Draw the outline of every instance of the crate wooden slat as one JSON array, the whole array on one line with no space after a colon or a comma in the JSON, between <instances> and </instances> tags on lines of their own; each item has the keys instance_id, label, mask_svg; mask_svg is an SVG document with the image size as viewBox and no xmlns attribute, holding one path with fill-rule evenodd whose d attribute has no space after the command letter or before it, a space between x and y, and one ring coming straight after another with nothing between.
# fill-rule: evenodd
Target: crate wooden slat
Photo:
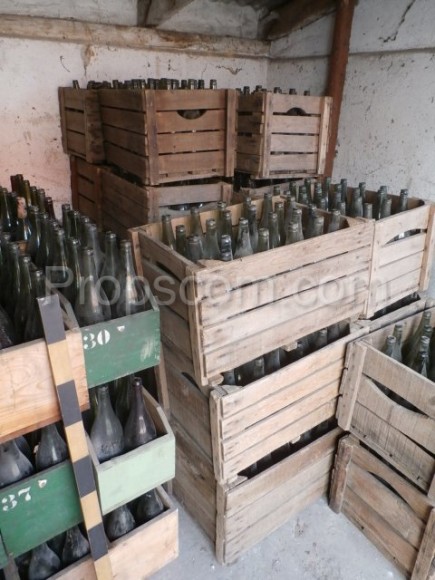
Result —
<instances>
[{"instance_id":1,"label":"crate wooden slat","mask_svg":"<svg viewBox=\"0 0 435 580\"><path fill-rule=\"evenodd\" d=\"M64 152L81 158L90 163L103 163L105 159L101 118L97 91L90 89L79 89L60 87L58 91L62 134L62 143Z\"/></svg>"},{"instance_id":2,"label":"crate wooden slat","mask_svg":"<svg viewBox=\"0 0 435 580\"><path fill-rule=\"evenodd\" d=\"M178 539L178 511L169 497L162 488L158 488L158 493L166 509L163 513L110 544L109 549L109 554L114 578L121 578L125 580L136 580L140 578L148 578L177 557L179 552ZM95 570L91 559L88 557L75 563L51 577L52 580L96 580Z\"/></svg>"},{"instance_id":3,"label":"crate wooden slat","mask_svg":"<svg viewBox=\"0 0 435 580\"><path fill-rule=\"evenodd\" d=\"M336 232L230 262L208 261L195 265L161 243L161 224L152 224L131 230L133 243L142 259L136 263L138 272L151 279L166 280L176 294L171 301L158 285L154 285L154 293L167 305L162 326L162 337L166 335L192 360L197 383L202 387L213 384L219 374L271 350L340 320L361 315L366 305L374 224L343 218L343 228ZM234 226L238 223L242 206L236 205L230 207ZM190 218L175 218L172 226L183 223L190 232ZM204 228L206 219L217 216L217 211L200 213ZM254 200L258 210L261 214L262 200Z\"/></svg>"},{"instance_id":4,"label":"crate wooden slat","mask_svg":"<svg viewBox=\"0 0 435 580\"><path fill-rule=\"evenodd\" d=\"M112 90L99 90L106 156L108 162L137 177L145 184L154 185L183 180L216 177L232 177L234 172L236 109L236 92L228 89L192 91Z\"/></svg>"},{"instance_id":5,"label":"crate wooden slat","mask_svg":"<svg viewBox=\"0 0 435 580\"><path fill-rule=\"evenodd\" d=\"M346 369L343 375L337 412L338 423L344 429L352 433L402 473L411 481L427 493L430 498L435 499L435 461L433 457L435 450L435 443L433 435L435 427L435 383L382 353L379 349L383 347L387 335L393 332L394 324L390 324L350 345L347 356ZM419 313L404 319L403 341L407 339L417 327L422 315ZM418 412L406 408L394 401L382 392L378 385L385 387L418 409ZM431 306L432 325L435 325L435 308Z\"/></svg>"},{"instance_id":6,"label":"crate wooden slat","mask_svg":"<svg viewBox=\"0 0 435 580\"><path fill-rule=\"evenodd\" d=\"M330 505L334 511L343 513L404 573L413 580L428 580L433 577L432 562L435 555L435 508L433 502L385 463L359 444L358 440L351 436L346 436L340 441L335 463L331 486Z\"/></svg>"},{"instance_id":7,"label":"crate wooden slat","mask_svg":"<svg viewBox=\"0 0 435 580\"><path fill-rule=\"evenodd\" d=\"M324 172L326 153L329 137L329 124L332 99L327 97L302 96L259 92L249 95L238 95L238 112L236 169L249 174L254 179L318 175Z\"/></svg>"},{"instance_id":8,"label":"crate wooden slat","mask_svg":"<svg viewBox=\"0 0 435 580\"><path fill-rule=\"evenodd\" d=\"M377 311L413 293L427 290L429 282L435 244L435 229L434 224L435 206L428 202L415 198L409 198L408 211L392 215L375 222L372 265L371 266L369 299L367 305L366 317L371 317ZM366 197L368 202L375 203L376 192L367 192ZM391 196L394 213L398 205L399 196ZM406 233L413 235L394 240L398 236Z\"/></svg>"},{"instance_id":9,"label":"crate wooden slat","mask_svg":"<svg viewBox=\"0 0 435 580\"><path fill-rule=\"evenodd\" d=\"M192 185L145 186L137 185L115 174L106 168L101 173L101 182L103 206L103 229L112 229L119 235L124 238L128 237L128 229L134 227L148 223L160 221L162 213L168 213L177 214L167 206L195 203L214 204L218 201L223 200L229 202L232 194L232 186L222 181L211 183ZM113 228L113 223L118 225Z\"/></svg>"},{"instance_id":10,"label":"crate wooden slat","mask_svg":"<svg viewBox=\"0 0 435 580\"><path fill-rule=\"evenodd\" d=\"M79 157L71 156L70 161L71 180L72 202L73 208L88 216L101 230L102 227L102 209L103 202L102 197L101 176L102 166L89 163Z\"/></svg>"}]
</instances>

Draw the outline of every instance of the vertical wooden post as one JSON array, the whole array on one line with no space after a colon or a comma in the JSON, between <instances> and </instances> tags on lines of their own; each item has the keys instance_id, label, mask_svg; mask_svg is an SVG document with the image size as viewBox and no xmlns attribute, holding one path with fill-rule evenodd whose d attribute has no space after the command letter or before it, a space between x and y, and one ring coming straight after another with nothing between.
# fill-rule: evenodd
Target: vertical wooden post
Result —
<instances>
[{"instance_id":1,"label":"vertical wooden post","mask_svg":"<svg viewBox=\"0 0 435 580\"><path fill-rule=\"evenodd\" d=\"M349 48L354 10L355 4L355 0L338 0L332 48L330 58L328 82L326 95L333 97L329 143L325 166L325 175L330 176L332 175L338 133L338 129L343 93L349 52Z\"/></svg>"}]
</instances>

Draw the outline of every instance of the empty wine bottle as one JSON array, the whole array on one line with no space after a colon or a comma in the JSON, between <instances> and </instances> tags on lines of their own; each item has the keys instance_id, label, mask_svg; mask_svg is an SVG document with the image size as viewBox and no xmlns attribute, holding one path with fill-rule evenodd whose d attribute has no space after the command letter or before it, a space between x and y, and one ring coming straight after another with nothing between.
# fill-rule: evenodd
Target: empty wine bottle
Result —
<instances>
[{"instance_id":1,"label":"empty wine bottle","mask_svg":"<svg viewBox=\"0 0 435 580\"><path fill-rule=\"evenodd\" d=\"M66 249L67 265L70 278L69 280L69 284L63 288L63 294L73 307L74 306L80 289L80 282L81 278L79 260L79 241L75 238L69 237L66 243Z\"/></svg>"},{"instance_id":2,"label":"empty wine bottle","mask_svg":"<svg viewBox=\"0 0 435 580\"><path fill-rule=\"evenodd\" d=\"M248 220L244 218L240 218L239 223L238 233L234 258L239 258L248 256L253 254L253 252L250 241L249 228Z\"/></svg>"},{"instance_id":3,"label":"empty wine bottle","mask_svg":"<svg viewBox=\"0 0 435 580\"><path fill-rule=\"evenodd\" d=\"M86 556L90 551L89 542L82 534L78 525L76 525L66 531L65 541L62 552L62 562L65 567L68 566Z\"/></svg>"},{"instance_id":4,"label":"empty wine bottle","mask_svg":"<svg viewBox=\"0 0 435 580\"><path fill-rule=\"evenodd\" d=\"M131 403L131 394L132 396L131 383L133 376L129 375L118 379L115 381L116 385L116 391L115 412L121 423L124 426L127 420L130 411Z\"/></svg>"},{"instance_id":5,"label":"empty wine bottle","mask_svg":"<svg viewBox=\"0 0 435 580\"><path fill-rule=\"evenodd\" d=\"M265 371L265 363L264 358L265 357L261 356L253 360L253 365L251 379L249 382L258 380L265 376L266 372Z\"/></svg>"},{"instance_id":6,"label":"empty wine bottle","mask_svg":"<svg viewBox=\"0 0 435 580\"><path fill-rule=\"evenodd\" d=\"M257 252L259 253L270 250L270 245L269 230L266 228L260 228L258 231L258 243Z\"/></svg>"},{"instance_id":7,"label":"empty wine bottle","mask_svg":"<svg viewBox=\"0 0 435 580\"><path fill-rule=\"evenodd\" d=\"M34 262L39 248L40 240L40 214L39 209L35 206L29 206L28 209L29 220L31 233L27 246L27 252L31 257Z\"/></svg>"},{"instance_id":8,"label":"empty wine bottle","mask_svg":"<svg viewBox=\"0 0 435 580\"><path fill-rule=\"evenodd\" d=\"M264 355L265 363L265 373L270 374L275 372L279 370L281 365L280 358L280 349L278 348L269 352Z\"/></svg>"},{"instance_id":9,"label":"empty wine bottle","mask_svg":"<svg viewBox=\"0 0 435 580\"><path fill-rule=\"evenodd\" d=\"M28 571L28 580L45 580L53 575L61 569L61 561L54 551L45 543L43 543L33 549L31 555Z\"/></svg>"},{"instance_id":10,"label":"empty wine bottle","mask_svg":"<svg viewBox=\"0 0 435 580\"><path fill-rule=\"evenodd\" d=\"M236 385L236 380L234 368L230 370L222 373L223 377L223 384L226 385Z\"/></svg>"},{"instance_id":11,"label":"empty wine bottle","mask_svg":"<svg viewBox=\"0 0 435 580\"><path fill-rule=\"evenodd\" d=\"M69 238L71 234L70 225L70 221L68 215L71 210L71 206L69 203L65 203L61 205L62 217L62 227L64 230L66 239L70 239Z\"/></svg>"},{"instance_id":12,"label":"empty wine bottle","mask_svg":"<svg viewBox=\"0 0 435 580\"><path fill-rule=\"evenodd\" d=\"M41 439L35 455L35 464L38 471L41 471L66 460L68 456L67 446L57 429L55 424L50 424L41 429Z\"/></svg>"},{"instance_id":13,"label":"empty wine bottle","mask_svg":"<svg viewBox=\"0 0 435 580\"><path fill-rule=\"evenodd\" d=\"M286 245L295 243L300 241L304 238L300 236L300 230L299 226L297 222L293 222L288 225L287 232L286 241Z\"/></svg>"},{"instance_id":14,"label":"empty wine bottle","mask_svg":"<svg viewBox=\"0 0 435 580\"><path fill-rule=\"evenodd\" d=\"M284 203L284 202L279 201L281 202L276 202L274 208L276 214L278 218L278 226L280 241L280 245L284 245L286 236L285 227Z\"/></svg>"},{"instance_id":15,"label":"empty wine bottle","mask_svg":"<svg viewBox=\"0 0 435 580\"><path fill-rule=\"evenodd\" d=\"M185 257L187 256L187 248L186 229L185 225L176 225L175 231L176 241L176 251L180 254Z\"/></svg>"},{"instance_id":16,"label":"empty wine bottle","mask_svg":"<svg viewBox=\"0 0 435 580\"><path fill-rule=\"evenodd\" d=\"M124 439L122 426L111 405L109 389L108 385L103 385L98 387L96 392L97 400L96 416L92 426L90 435L91 441L98 459L101 463L121 454L124 449Z\"/></svg>"},{"instance_id":17,"label":"empty wine bottle","mask_svg":"<svg viewBox=\"0 0 435 580\"><path fill-rule=\"evenodd\" d=\"M172 220L170 214L163 214L161 218L162 224L162 242L169 247L174 250L176 249L175 239L172 227Z\"/></svg>"},{"instance_id":18,"label":"empty wine bottle","mask_svg":"<svg viewBox=\"0 0 435 580\"><path fill-rule=\"evenodd\" d=\"M108 540L113 541L125 535L135 528L135 520L133 515L127 506L128 505L123 505L108 514L105 524L105 529Z\"/></svg>"},{"instance_id":19,"label":"empty wine bottle","mask_svg":"<svg viewBox=\"0 0 435 580\"><path fill-rule=\"evenodd\" d=\"M269 212L268 220L269 228L269 237L270 249L278 248L281 244L279 229L278 218L277 214L274 212Z\"/></svg>"},{"instance_id":20,"label":"empty wine bottle","mask_svg":"<svg viewBox=\"0 0 435 580\"><path fill-rule=\"evenodd\" d=\"M187 258L193 262L197 262L203 258L203 244L199 235L194 234L187 237Z\"/></svg>"},{"instance_id":21,"label":"empty wine bottle","mask_svg":"<svg viewBox=\"0 0 435 580\"><path fill-rule=\"evenodd\" d=\"M421 339L423 336L427 336L430 338L432 333L431 320L431 313L428 311L424 311L419 324L414 334L403 344L402 351L403 361L408 367L415 358L420 346Z\"/></svg>"},{"instance_id":22,"label":"empty wine bottle","mask_svg":"<svg viewBox=\"0 0 435 580\"><path fill-rule=\"evenodd\" d=\"M201 223L199 209L196 207L191 207L191 217L190 215L191 222L191 235L198 235L201 245L203 244L203 239L204 235Z\"/></svg>"},{"instance_id":23,"label":"empty wine bottle","mask_svg":"<svg viewBox=\"0 0 435 580\"><path fill-rule=\"evenodd\" d=\"M68 216L70 224L69 230L70 236L80 241L80 212L76 210L72 210L68 212Z\"/></svg>"},{"instance_id":24,"label":"empty wine bottle","mask_svg":"<svg viewBox=\"0 0 435 580\"><path fill-rule=\"evenodd\" d=\"M217 236L216 221L213 219L206 219L206 232L204 244L204 259L212 259L216 260L220 259L220 253Z\"/></svg>"},{"instance_id":25,"label":"empty wine bottle","mask_svg":"<svg viewBox=\"0 0 435 580\"><path fill-rule=\"evenodd\" d=\"M20 255L19 258L20 285L15 304L14 317L14 324L16 340L21 343L24 339L24 336L26 321L29 315L30 302L32 298L32 288L30 272L31 258L27 255Z\"/></svg>"},{"instance_id":26,"label":"empty wine bottle","mask_svg":"<svg viewBox=\"0 0 435 580\"><path fill-rule=\"evenodd\" d=\"M45 297L47 294L45 278L42 270L35 270L31 272L32 300L31 298L28 311L29 313L26 322L24 333L24 340L27 341L38 339L43 337L43 329L39 311L38 304L36 299L39 298Z\"/></svg>"},{"instance_id":27,"label":"empty wine bottle","mask_svg":"<svg viewBox=\"0 0 435 580\"><path fill-rule=\"evenodd\" d=\"M262 211L261 217L259 225L260 228L269 228L269 213L273 211L273 194L270 192L265 192L264 195Z\"/></svg>"},{"instance_id":28,"label":"empty wine bottle","mask_svg":"<svg viewBox=\"0 0 435 580\"><path fill-rule=\"evenodd\" d=\"M0 444L0 488L5 487L30 475L33 473L33 466L23 453L19 449L16 443L12 439L10 441Z\"/></svg>"},{"instance_id":29,"label":"empty wine bottle","mask_svg":"<svg viewBox=\"0 0 435 580\"><path fill-rule=\"evenodd\" d=\"M12 232L12 218L11 213L8 202L7 194L7 190L3 188L0 192L0 227L3 232Z\"/></svg>"},{"instance_id":30,"label":"empty wine bottle","mask_svg":"<svg viewBox=\"0 0 435 580\"><path fill-rule=\"evenodd\" d=\"M10 319L5 310L0 305L0 351L13 345L17 342L14 330Z\"/></svg>"},{"instance_id":31,"label":"empty wine bottle","mask_svg":"<svg viewBox=\"0 0 435 580\"><path fill-rule=\"evenodd\" d=\"M10 242L7 247L8 274L7 283L5 290L4 303L5 301L5 308L11 320L14 318L15 300L20 291L20 285L21 281L20 274L19 259L20 249L18 244L14 242Z\"/></svg>"},{"instance_id":32,"label":"empty wine bottle","mask_svg":"<svg viewBox=\"0 0 435 580\"><path fill-rule=\"evenodd\" d=\"M76 298L74 310L79 324L82 327L102 322L110 318L110 307L107 299L101 287L97 288L97 279L95 271L95 264L93 258L93 250L84 247L81 251L83 271L80 280L79 292Z\"/></svg>"},{"instance_id":33,"label":"empty wine bottle","mask_svg":"<svg viewBox=\"0 0 435 580\"><path fill-rule=\"evenodd\" d=\"M22 435L15 438L15 442L18 447L23 454L24 454L30 462L32 459L32 452L29 444L26 439L23 435Z\"/></svg>"},{"instance_id":34,"label":"empty wine bottle","mask_svg":"<svg viewBox=\"0 0 435 580\"><path fill-rule=\"evenodd\" d=\"M153 421L145 405L143 393L143 387L141 378L135 377L132 381L132 398L130 411L125 425L124 434L125 449L128 451L145 444L150 441L156 438L156 429Z\"/></svg>"},{"instance_id":35,"label":"empty wine bottle","mask_svg":"<svg viewBox=\"0 0 435 580\"><path fill-rule=\"evenodd\" d=\"M222 227L221 232L221 237L224 235L228 235L232 241L232 248L234 253L235 247L235 242L233 237L232 214L230 210L225 210L222 212L221 227Z\"/></svg>"},{"instance_id":36,"label":"empty wine bottle","mask_svg":"<svg viewBox=\"0 0 435 580\"><path fill-rule=\"evenodd\" d=\"M71 283L69 266L68 265L66 253L65 236L63 229L59 228L54 233L54 246L53 248L51 264L49 269L47 269L47 273L52 284L56 287L64 294L65 288L67 288Z\"/></svg>"},{"instance_id":37,"label":"empty wine bottle","mask_svg":"<svg viewBox=\"0 0 435 580\"><path fill-rule=\"evenodd\" d=\"M249 206L248 211L247 220L248 218L249 231L251 246L254 253L258 252L257 251L258 245L258 238L257 215L257 206L253 204Z\"/></svg>"},{"instance_id":38,"label":"empty wine bottle","mask_svg":"<svg viewBox=\"0 0 435 580\"><path fill-rule=\"evenodd\" d=\"M141 525L151 520L164 512L164 506L155 489L153 489L140 497L137 502L135 507L134 514L135 519L138 525Z\"/></svg>"},{"instance_id":39,"label":"empty wine bottle","mask_svg":"<svg viewBox=\"0 0 435 580\"><path fill-rule=\"evenodd\" d=\"M44 268L49 263L50 251L50 246L49 217L47 213L40 213L39 220L40 218L40 240L35 259L35 263L38 268Z\"/></svg>"},{"instance_id":40,"label":"empty wine bottle","mask_svg":"<svg viewBox=\"0 0 435 580\"><path fill-rule=\"evenodd\" d=\"M98 277L100 276L104 265L105 255L101 249L100 244L98 238L98 232L96 224L92 223L88 223L85 227L86 237L86 241L85 245L89 248L93 250L93 255L95 266L95 270Z\"/></svg>"},{"instance_id":41,"label":"empty wine bottle","mask_svg":"<svg viewBox=\"0 0 435 580\"><path fill-rule=\"evenodd\" d=\"M120 289L120 294L119 299L116 305L116 313L118 317L130 315L145 311L151 308L149 297L150 291L144 280L137 277L135 271L133 261L131 242L126 240L122 240L120 246L120 264L121 264L119 277Z\"/></svg>"},{"instance_id":42,"label":"empty wine bottle","mask_svg":"<svg viewBox=\"0 0 435 580\"><path fill-rule=\"evenodd\" d=\"M116 318L116 304L119 298L119 288L118 279L120 272L120 263L119 254L116 241L116 234L108 230L105 234L105 258L101 274L100 280L102 288L108 300L110 306L112 318Z\"/></svg>"},{"instance_id":43,"label":"empty wine bottle","mask_svg":"<svg viewBox=\"0 0 435 580\"><path fill-rule=\"evenodd\" d=\"M220 259L223 261L229 261L233 260L232 245L232 241L230 236L225 234L221 236L220 245Z\"/></svg>"},{"instance_id":44,"label":"empty wine bottle","mask_svg":"<svg viewBox=\"0 0 435 580\"><path fill-rule=\"evenodd\" d=\"M355 188L352 193L351 201L349 211L349 215L354 218L363 216L363 207L362 200L359 189Z\"/></svg>"},{"instance_id":45,"label":"empty wine bottle","mask_svg":"<svg viewBox=\"0 0 435 580\"><path fill-rule=\"evenodd\" d=\"M392 202L391 198L385 197L382 202L380 216L380 218L385 218L390 216L391 214L391 210Z\"/></svg>"}]
</instances>

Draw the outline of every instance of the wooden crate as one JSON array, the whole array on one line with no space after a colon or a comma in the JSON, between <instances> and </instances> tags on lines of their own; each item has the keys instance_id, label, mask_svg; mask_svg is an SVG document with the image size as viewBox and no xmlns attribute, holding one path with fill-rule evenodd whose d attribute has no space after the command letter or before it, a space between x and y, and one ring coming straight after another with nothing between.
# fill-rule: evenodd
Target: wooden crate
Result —
<instances>
[{"instance_id":1,"label":"wooden crate","mask_svg":"<svg viewBox=\"0 0 435 580\"><path fill-rule=\"evenodd\" d=\"M331 484L330 505L334 511L344 513L379 549L388 558L411 580L428 580L434 577L432 562L435 556L435 512L434 503L402 477L387 464L365 448L353 436L346 436L340 441Z\"/></svg>"},{"instance_id":2,"label":"wooden crate","mask_svg":"<svg viewBox=\"0 0 435 580\"><path fill-rule=\"evenodd\" d=\"M144 390L145 403L156 427L158 438L120 456L100 464L89 440L89 449L92 461L101 510L104 515L162 484L173 479L175 472L175 439L164 412L149 393Z\"/></svg>"},{"instance_id":3,"label":"wooden crate","mask_svg":"<svg viewBox=\"0 0 435 580\"><path fill-rule=\"evenodd\" d=\"M337 428L252 478L240 477L228 484L220 485L213 477L212 461L187 433L177 420L172 420L177 442L177 466L174 484L174 492L186 509L202 527L215 546L216 556L220 563L229 564L282 525L294 515L327 493L329 485L330 474L336 449L336 444L341 431Z\"/></svg>"},{"instance_id":4,"label":"wooden crate","mask_svg":"<svg viewBox=\"0 0 435 580\"><path fill-rule=\"evenodd\" d=\"M64 311L64 321L67 328L66 338L81 410L89 407L88 387L95 386L158 364L160 359L160 320L159 309L152 297L152 310L86 327L79 328L70 304L59 294ZM0 406L0 443L20 434L30 432L60 419L60 412L45 341L41 339L0 350L0 388L2 395Z\"/></svg>"},{"instance_id":5,"label":"wooden crate","mask_svg":"<svg viewBox=\"0 0 435 580\"><path fill-rule=\"evenodd\" d=\"M371 267L369 296L365 317L371 317L377 311L382 309L413 293L427 290L429 284L435 244L435 231L434 222L435 206L428 202L415 198L409 198L409 211L396 214L375 222L374 231L373 253ZM398 240L393 240L398 235L413 230L418 232ZM392 210L395 211L399 202L399 196L392 195ZM372 204L375 200L376 192L366 192L366 198Z\"/></svg>"},{"instance_id":6,"label":"wooden crate","mask_svg":"<svg viewBox=\"0 0 435 580\"><path fill-rule=\"evenodd\" d=\"M103 163L105 159L102 128L97 90L66 88L61 87L58 89L63 149L65 153L79 157L90 163Z\"/></svg>"},{"instance_id":7,"label":"wooden crate","mask_svg":"<svg viewBox=\"0 0 435 580\"><path fill-rule=\"evenodd\" d=\"M113 173L107 169L103 169L101 175L103 206L103 228L113 230L120 238L128 238L128 229L134 227L153 222L160 221L163 213L177 214L167 206L179 205L186 203L205 203L208 207L220 200L230 203L232 192L232 185L218 180L213 183L191 185L145 186L137 185ZM177 212L183 214L188 212Z\"/></svg>"},{"instance_id":8,"label":"wooden crate","mask_svg":"<svg viewBox=\"0 0 435 580\"><path fill-rule=\"evenodd\" d=\"M393 333L394 323L384 327L349 345L345 370L340 388L340 396L337 412L338 423L340 427L356 436L419 487L433 500L435 499L435 439L433 435L435 427L435 384L431 381L379 351L384 346L387 335ZM403 341L407 339L415 330L423 314L419 312L404 319ZM387 396L380 389L378 385L382 385L417 408L420 412L415 412L404 407ZM432 324L435 327L435 308L431 306Z\"/></svg>"},{"instance_id":9,"label":"wooden crate","mask_svg":"<svg viewBox=\"0 0 435 580\"><path fill-rule=\"evenodd\" d=\"M78 157L71 156L70 160L72 203L73 208L79 211L90 218L97 226L100 231L102 228L102 205L101 174L102 166L91 164Z\"/></svg>"},{"instance_id":10,"label":"wooden crate","mask_svg":"<svg viewBox=\"0 0 435 580\"><path fill-rule=\"evenodd\" d=\"M214 177L232 177L234 172L236 108L236 91L227 89L186 91L125 90L111 89L99 91L106 157L108 162L137 177L144 184L157 185L169 182ZM199 117L195 118L192 111L199 112Z\"/></svg>"},{"instance_id":11,"label":"wooden crate","mask_svg":"<svg viewBox=\"0 0 435 580\"><path fill-rule=\"evenodd\" d=\"M260 355L341 320L362 314L367 299L369 270L373 236L373 224L342 217L342 229L336 232L230 262L210 261L194 264L166 246L161 241L161 224L153 224L133 229L131 233L136 255L136 269L148 279L162 307L162 335L165 341L178 347L193 364L195 381L203 388L220 381L220 373L240 365ZM231 206L234 227L238 223L242 205ZM189 234L190 218L173 219L173 226L184 223ZM204 228L206 219L217 216L217 211L200 213ZM262 201L253 201L261 214ZM324 212L326 224L330 215Z\"/></svg>"},{"instance_id":12,"label":"wooden crate","mask_svg":"<svg viewBox=\"0 0 435 580\"><path fill-rule=\"evenodd\" d=\"M125 580L143 580L148 578L177 557L179 552L178 537L178 511L168 496L162 488L158 488L158 492L166 509L163 513L110 544L109 553L112 569L113 577ZM51 580L97 580L92 559L88 557L75 563L51 577Z\"/></svg>"},{"instance_id":13,"label":"wooden crate","mask_svg":"<svg viewBox=\"0 0 435 580\"><path fill-rule=\"evenodd\" d=\"M275 189L279 187L280 194L282 195L289 190L290 181L288 180L282 182L271 185L267 185L259 187L241 187L239 191L233 193L233 203L242 203L248 196L252 199L263 199L266 192L274 193Z\"/></svg>"},{"instance_id":14,"label":"wooden crate","mask_svg":"<svg viewBox=\"0 0 435 580\"><path fill-rule=\"evenodd\" d=\"M258 92L250 95L239 95L238 100L237 139L236 170L247 173L254 179L323 175L329 136L329 126L332 101L331 97L304 96ZM293 115L288 113L296 108L300 114Z\"/></svg>"}]
</instances>

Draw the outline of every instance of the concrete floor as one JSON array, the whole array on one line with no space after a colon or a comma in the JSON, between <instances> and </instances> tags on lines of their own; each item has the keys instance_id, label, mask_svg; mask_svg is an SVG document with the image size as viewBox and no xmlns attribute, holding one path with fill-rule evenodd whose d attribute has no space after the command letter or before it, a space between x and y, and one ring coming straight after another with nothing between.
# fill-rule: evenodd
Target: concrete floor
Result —
<instances>
[{"instance_id":1,"label":"concrete floor","mask_svg":"<svg viewBox=\"0 0 435 580\"><path fill-rule=\"evenodd\" d=\"M366 539L364 535L343 516L335 514L330 509L323 498L305 510L249 551L234 564L227 566L220 566L214 558L213 547L201 529L179 504L180 540L180 557L153 576L153 580L342 580L404 580L404 576Z\"/></svg>"}]
</instances>

